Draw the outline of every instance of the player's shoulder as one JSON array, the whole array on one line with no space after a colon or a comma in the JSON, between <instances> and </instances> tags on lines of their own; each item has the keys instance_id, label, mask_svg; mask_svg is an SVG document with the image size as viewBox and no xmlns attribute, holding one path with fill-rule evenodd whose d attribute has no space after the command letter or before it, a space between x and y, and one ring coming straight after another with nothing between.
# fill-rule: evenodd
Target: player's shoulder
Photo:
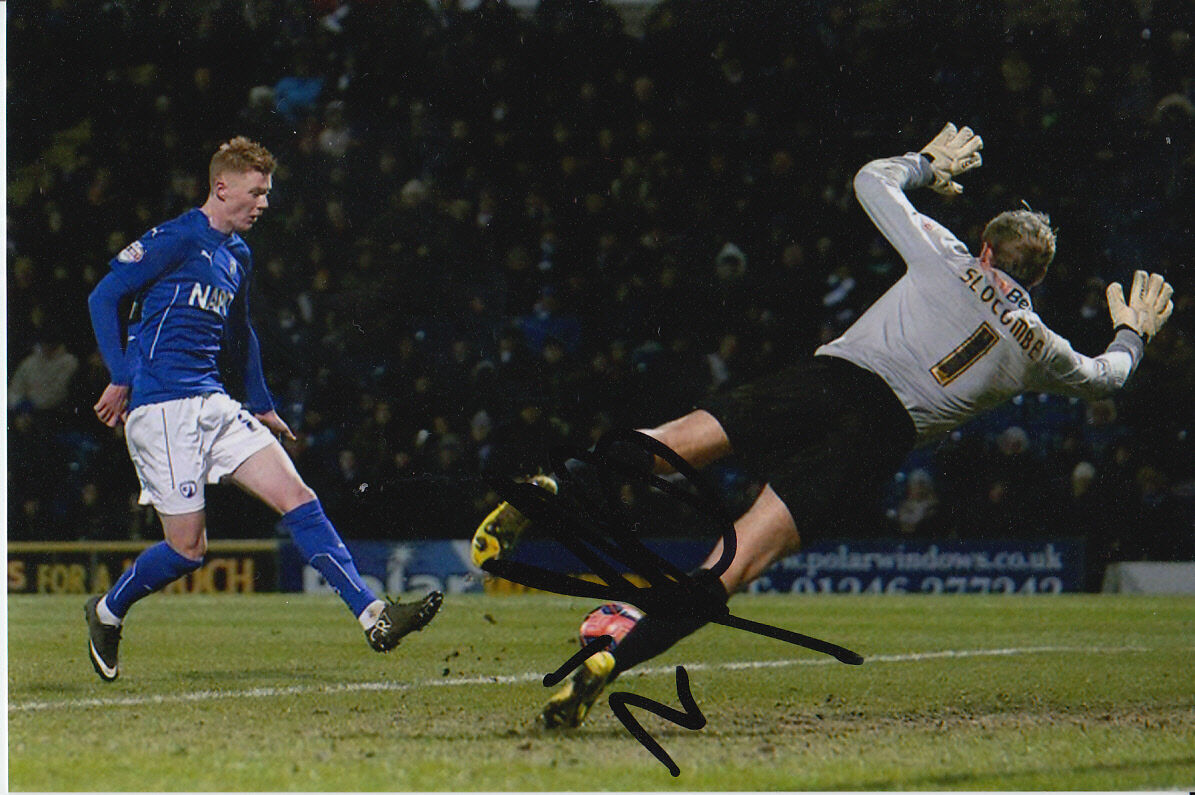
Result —
<instances>
[{"instance_id":1,"label":"player's shoulder","mask_svg":"<svg viewBox=\"0 0 1195 795\"><path fill-rule=\"evenodd\" d=\"M113 263L124 265L133 265L139 263L148 256L170 256L178 251L193 234L192 230L194 219L188 218L189 212L158 224L145 231L138 239L130 243L113 258Z\"/></svg>"},{"instance_id":2,"label":"player's shoulder","mask_svg":"<svg viewBox=\"0 0 1195 795\"><path fill-rule=\"evenodd\" d=\"M251 268L252 256L248 245L244 239L234 232L231 235L226 245L228 250L247 273Z\"/></svg>"},{"instance_id":3,"label":"player's shoulder","mask_svg":"<svg viewBox=\"0 0 1195 795\"><path fill-rule=\"evenodd\" d=\"M962 278L968 269L977 274L976 260L966 245L948 228L930 216L914 211L909 218L917 228L917 237L926 244L914 250L909 261L910 271L916 279L923 280L928 277L935 280Z\"/></svg>"},{"instance_id":4,"label":"player's shoulder","mask_svg":"<svg viewBox=\"0 0 1195 795\"><path fill-rule=\"evenodd\" d=\"M1065 338L1053 331L1035 310L1030 306L1017 306L1006 313L1002 313L1000 321L1009 337L1018 344L1031 360L1039 364L1048 365L1059 357L1068 354L1070 350L1069 342Z\"/></svg>"},{"instance_id":5,"label":"player's shoulder","mask_svg":"<svg viewBox=\"0 0 1195 795\"><path fill-rule=\"evenodd\" d=\"M916 214L917 222L935 245L939 252L953 264L959 266L971 263L976 259L965 243L961 240L947 227L928 215L920 212Z\"/></svg>"},{"instance_id":6,"label":"player's shoulder","mask_svg":"<svg viewBox=\"0 0 1195 795\"><path fill-rule=\"evenodd\" d=\"M145 232L140 239L143 245L153 244L177 244L194 240L202 233L200 222L202 218L206 224L205 217L198 209L192 209L166 221L160 223Z\"/></svg>"},{"instance_id":7,"label":"player's shoulder","mask_svg":"<svg viewBox=\"0 0 1195 795\"><path fill-rule=\"evenodd\" d=\"M147 232L146 236L156 237L162 235L195 235L202 229L201 222L206 223L206 217L198 208L192 208L171 219L161 222Z\"/></svg>"}]
</instances>

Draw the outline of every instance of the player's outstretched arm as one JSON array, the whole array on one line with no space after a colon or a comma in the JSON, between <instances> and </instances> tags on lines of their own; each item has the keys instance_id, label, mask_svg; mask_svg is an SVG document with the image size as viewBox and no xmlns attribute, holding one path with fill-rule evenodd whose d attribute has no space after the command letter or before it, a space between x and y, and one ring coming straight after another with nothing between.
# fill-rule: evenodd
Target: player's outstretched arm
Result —
<instances>
[{"instance_id":1,"label":"player's outstretched arm","mask_svg":"<svg viewBox=\"0 0 1195 795\"><path fill-rule=\"evenodd\" d=\"M918 268L940 266L946 253L956 249L961 257L969 257L966 248L950 231L916 209L906 195L906 191L930 185L935 178L930 162L920 154L910 153L901 156L873 160L862 167L854 178L853 186L857 200L876 227L893 246L912 271Z\"/></svg>"},{"instance_id":2,"label":"player's outstretched arm","mask_svg":"<svg viewBox=\"0 0 1195 795\"><path fill-rule=\"evenodd\" d=\"M1161 275L1136 271L1128 303L1119 282L1109 285L1107 292L1109 310L1114 328L1114 339L1103 353L1094 357L1088 357L1074 351L1067 341L1050 331L1046 336L1048 354L1045 358L1052 380L1044 390L1089 399L1101 398L1122 387L1132 374L1143 357L1146 343L1164 324L1173 310L1172 289Z\"/></svg>"}]
</instances>

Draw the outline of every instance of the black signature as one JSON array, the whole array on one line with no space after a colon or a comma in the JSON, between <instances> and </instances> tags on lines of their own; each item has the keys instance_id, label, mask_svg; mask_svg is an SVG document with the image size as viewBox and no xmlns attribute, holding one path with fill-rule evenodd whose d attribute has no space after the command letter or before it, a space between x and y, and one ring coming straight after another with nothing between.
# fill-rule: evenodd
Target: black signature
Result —
<instances>
[{"instance_id":1,"label":"black signature","mask_svg":"<svg viewBox=\"0 0 1195 795\"><path fill-rule=\"evenodd\" d=\"M597 583L513 560L491 559L481 565L486 572L526 586L565 595L630 603L651 616L722 624L831 655L843 663L858 665L864 661L859 654L824 640L732 615L726 603L696 583L692 577L650 550L637 537L638 520L617 494L624 481L649 485L689 505L722 536L722 554L710 570L715 577L727 569L737 550L733 521L711 486L691 465L663 443L638 431L619 429L604 435L592 452L558 448L551 450L551 464L563 482L558 495L527 483L499 480L490 482L499 495L530 519L540 533L558 540L603 580ZM683 712L630 692L612 692L607 701L625 728L677 777L680 767L630 713L631 706L644 709L685 728L698 731L707 723L691 694L687 672L680 665L676 669L677 693ZM628 443L665 460L694 487L695 492L639 468L611 452ZM593 640L542 681L550 688L613 641L608 635ZM587 464L587 482L577 483L565 463L571 457ZM640 588L609 561L616 561L649 584Z\"/></svg>"}]
</instances>

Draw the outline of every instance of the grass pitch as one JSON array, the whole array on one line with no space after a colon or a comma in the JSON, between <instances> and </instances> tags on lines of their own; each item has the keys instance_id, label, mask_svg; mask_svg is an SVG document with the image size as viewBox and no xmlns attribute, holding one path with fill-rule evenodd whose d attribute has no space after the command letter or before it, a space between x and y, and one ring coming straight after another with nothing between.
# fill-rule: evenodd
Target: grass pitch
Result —
<instances>
[{"instance_id":1,"label":"grass pitch","mask_svg":"<svg viewBox=\"0 0 1195 795\"><path fill-rule=\"evenodd\" d=\"M732 600L735 614L838 642L867 656L864 666L848 666L809 651L722 627L709 627L611 686L678 707L674 666L683 663L707 726L693 732L646 713L635 713L681 768L676 779L624 729L601 698L581 730L551 733L537 728L535 717L550 691L539 681L576 651L575 628L593 602L553 596L450 596L433 624L389 655L371 653L353 619L336 599L298 595L152 597L136 606L125 629L120 680L102 684L87 661L81 597L15 596L8 598L9 784L12 790L1122 790L1195 789L1195 599L1109 596L758 596Z\"/></svg>"}]
</instances>

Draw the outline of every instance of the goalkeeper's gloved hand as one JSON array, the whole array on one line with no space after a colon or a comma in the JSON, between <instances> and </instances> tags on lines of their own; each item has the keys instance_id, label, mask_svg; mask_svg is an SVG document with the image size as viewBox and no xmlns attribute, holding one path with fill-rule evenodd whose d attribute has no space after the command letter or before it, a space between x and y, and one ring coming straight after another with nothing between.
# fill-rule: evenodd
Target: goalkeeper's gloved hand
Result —
<instances>
[{"instance_id":1,"label":"goalkeeper's gloved hand","mask_svg":"<svg viewBox=\"0 0 1195 795\"><path fill-rule=\"evenodd\" d=\"M1128 327L1139 335L1147 342L1162 327L1173 311L1172 288L1159 273L1149 274L1142 270L1136 270L1134 277L1127 306L1121 284L1115 281L1109 285L1106 292L1109 309L1115 331Z\"/></svg>"},{"instance_id":2,"label":"goalkeeper's gloved hand","mask_svg":"<svg viewBox=\"0 0 1195 795\"><path fill-rule=\"evenodd\" d=\"M956 195L961 193L964 188L952 178L982 164L982 158L979 152L983 145L982 139L967 126L957 130L954 124L948 122L934 139L920 151L930 162L935 178L930 187L937 192L944 195Z\"/></svg>"}]
</instances>

